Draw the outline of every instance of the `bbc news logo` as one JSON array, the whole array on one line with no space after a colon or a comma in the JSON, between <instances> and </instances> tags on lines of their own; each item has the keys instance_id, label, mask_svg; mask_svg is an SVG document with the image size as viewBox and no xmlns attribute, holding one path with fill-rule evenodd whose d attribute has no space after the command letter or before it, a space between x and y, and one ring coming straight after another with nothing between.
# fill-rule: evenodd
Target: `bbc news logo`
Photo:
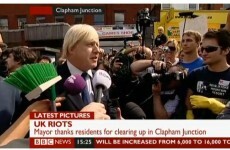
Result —
<instances>
[{"instance_id":1,"label":"bbc news logo","mask_svg":"<svg viewBox=\"0 0 230 150\"><path fill-rule=\"evenodd\" d=\"M34 145L54 145L54 139L34 139Z\"/></svg>"}]
</instances>

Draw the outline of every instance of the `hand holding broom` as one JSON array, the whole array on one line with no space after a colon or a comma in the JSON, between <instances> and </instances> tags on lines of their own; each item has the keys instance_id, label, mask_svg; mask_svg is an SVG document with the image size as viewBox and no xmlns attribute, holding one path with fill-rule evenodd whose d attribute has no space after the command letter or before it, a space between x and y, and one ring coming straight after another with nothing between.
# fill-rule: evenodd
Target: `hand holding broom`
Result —
<instances>
[{"instance_id":1,"label":"hand holding broom","mask_svg":"<svg viewBox=\"0 0 230 150\"><path fill-rule=\"evenodd\" d=\"M52 105L51 104L51 109L56 112L56 106L55 102L56 96L55 84L62 79L60 75L59 77L54 66L52 63L37 63L35 64L28 64L23 66L19 69L14 72L7 77L4 81L20 89L21 90L26 93L26 97L29 101L37 98L45 91L50 88Z\"/></svg>"}]
</instances>

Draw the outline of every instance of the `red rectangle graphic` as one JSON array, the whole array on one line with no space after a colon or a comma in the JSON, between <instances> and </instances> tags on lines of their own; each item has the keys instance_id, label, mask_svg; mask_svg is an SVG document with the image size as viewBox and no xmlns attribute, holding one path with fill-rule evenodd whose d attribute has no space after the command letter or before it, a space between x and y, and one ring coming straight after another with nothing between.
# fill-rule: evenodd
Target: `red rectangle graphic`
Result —
<instances>
[{"instance_id":1,"label":"red rectangle graphic","mask_svg":"<svg viewBox=\"0 0 230 150\"><path fill-rule=\"evenodd\" d=\"M51 6L31 6L29 9L30 15L52 15L53 14L53 10Z\"/></svg>"}]
</instances>

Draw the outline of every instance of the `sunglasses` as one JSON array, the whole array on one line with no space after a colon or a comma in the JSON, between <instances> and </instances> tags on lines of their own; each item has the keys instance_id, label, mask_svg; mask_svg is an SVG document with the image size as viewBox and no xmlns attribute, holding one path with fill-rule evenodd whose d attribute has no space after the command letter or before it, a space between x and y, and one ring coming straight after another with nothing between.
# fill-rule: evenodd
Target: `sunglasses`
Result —
<instances>
[{"instance_id":1,"label":"sunglasses","mask_svg":"<svg viewBox=\"0 0 230 150\"><path fill-rule=\"evenodd\" d=\"M177 50L176 49L176 48L172 46L166 46L162 49L166 52L169 52Z\"/></svg>"},{"instance_id":2,"label":"sunglasses","mask_svg":"<svg viewBox=\"0 0 230 150\"><path fill-rule=\"evenodd\" d=\"M168 46L169 50L171 51L175 51L176 49L176 47L172 46Z\"/></svg>"},{"instance_id":3,"label":"sunglasses","mask_svg":"<svg viewBox=\"0 0 230 150\"><path fill-rule=\"evenodd\" d=\"M208 46L206 47L201 47L201 51L203 54L204 49L207 53L213 52L218 50L219 46Z\"/></svg>"}]
</instances>

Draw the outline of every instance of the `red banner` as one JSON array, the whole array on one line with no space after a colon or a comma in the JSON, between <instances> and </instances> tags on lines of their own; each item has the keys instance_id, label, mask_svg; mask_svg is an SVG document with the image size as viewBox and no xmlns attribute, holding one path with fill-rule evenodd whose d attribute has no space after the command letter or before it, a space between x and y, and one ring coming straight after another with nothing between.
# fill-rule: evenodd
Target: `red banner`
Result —
<instances>
[{"instance_id":1,"label":"red banner","mask_svg":"<svg viewBox=\"0 0 230 150\"><path fill-rule=\"evenodd\" d=\"M230 138L94 138L94 148L230 148Z\"/></svg>"},{"instance_id":2,"label":"red banner","mask_svg":"<svg viewBox=\"0 0 230 150\"><path fill-rule=\"evenodd\" d=\"M30 147L33 148L230 148L230 138L214 138L216 137L208 138L87 138L83 137L85 138L31 138L30 141Z\"/></svg>"}]
</instances>

